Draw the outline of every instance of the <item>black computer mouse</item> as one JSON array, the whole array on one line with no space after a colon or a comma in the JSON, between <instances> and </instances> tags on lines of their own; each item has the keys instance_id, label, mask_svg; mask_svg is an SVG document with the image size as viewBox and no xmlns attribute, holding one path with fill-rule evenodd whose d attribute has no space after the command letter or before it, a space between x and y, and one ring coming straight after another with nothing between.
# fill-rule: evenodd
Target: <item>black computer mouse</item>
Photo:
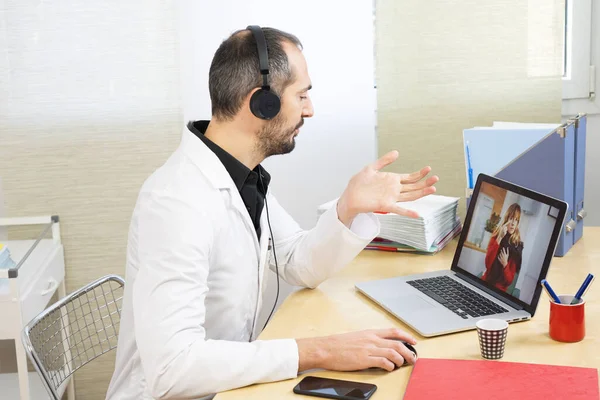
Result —
<instances>
[{"instance_id":1,"label":"black computer mouse","mask_svg":"<svg viewBox=\"0 0 600 400\"><path fill-rule=\"evenodd\" d=\"M408 349L414 353L416 359L418 357L417 352L414 346L407 342L399 339L394 339L394 338L390 340L397 340L404 344ZM402 366L401 367L408 365L409 365L409 362L405 360ZM400 367L396 366L395 366L394 370L398 369ZM373 367L373 369L378 369L380 368Z\"/></svg>"},{"instance_id":2,"label":"black computer mouse","mask_svg":"<svg viewBox=\"0 0 600 400\"><path fill-rule=\"evenodd\" d=\"M416 359L418 356L417 352L414 346L411 344L403 340L397 339L391 339L399 341L405 345L408 349L414 353ZM403 366L409 365L409 362L405 360ZM396 366L395 369L399 368L400 367Z\"/></svg>"},{"instance_id":3,"label":"black computer mouse","mask_svg":"<svg viewBox=\"0 0 600 400\"><path fill-rule=\"evenodd\" d=\"M414 353L415 356L415 360L418 356L417 355L417 352L413 345L410 344L410 343L403 341L401 341L408 349ZM409 363L405 360L404 364L402 365L408 365Z\"/></svg>"}]
</instances>

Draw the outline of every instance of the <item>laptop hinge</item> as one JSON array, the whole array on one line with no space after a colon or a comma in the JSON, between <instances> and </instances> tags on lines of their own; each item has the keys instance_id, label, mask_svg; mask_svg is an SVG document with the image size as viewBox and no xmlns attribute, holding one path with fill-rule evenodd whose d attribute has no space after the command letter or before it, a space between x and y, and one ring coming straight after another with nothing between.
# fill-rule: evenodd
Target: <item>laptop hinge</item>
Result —
<instances>
[{"instance_id":1,"label":"laptop hinge","mask_svg":"<svg viewBox=\"0 0 600 400\"><path fill-rule=\"evenodd\" d=\"M474 279L466 275L456 271L455 271L455 276L465 281L490 295L499 300L507 304L517 310L523 310L524 307L511 300L505 298L491 290L481 283L478 279Z\"/></svg>"}]
</instances>

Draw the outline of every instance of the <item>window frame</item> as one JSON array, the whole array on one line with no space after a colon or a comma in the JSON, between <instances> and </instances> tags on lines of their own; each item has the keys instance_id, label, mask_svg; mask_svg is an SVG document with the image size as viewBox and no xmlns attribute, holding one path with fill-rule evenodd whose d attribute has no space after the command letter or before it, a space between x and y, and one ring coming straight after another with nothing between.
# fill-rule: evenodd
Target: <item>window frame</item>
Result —
<instances>
[{"instance_id":1,"label":"window frame","mask_svg":"<svg viewBox=\"0 0 600 400\"><path fill-rule=\"evenodd\" d=\"M595 90L594 85L594 69L592 63L592 20L593 16L592 7L592 0L565 0L566 10L566 28L565 42L566 50L566 68L565 75L562 79L562 100L581 99L590 99Z\"/></svg>"}]
</instances>

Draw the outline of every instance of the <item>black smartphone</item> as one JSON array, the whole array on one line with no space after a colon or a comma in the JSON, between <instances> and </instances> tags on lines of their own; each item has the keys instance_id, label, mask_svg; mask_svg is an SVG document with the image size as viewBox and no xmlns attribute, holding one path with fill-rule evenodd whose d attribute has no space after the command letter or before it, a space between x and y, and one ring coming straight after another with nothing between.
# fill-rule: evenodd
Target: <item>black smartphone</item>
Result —
<instances>
[{"instance_id":1,"label":"black smartphone","mask_svg":"<svg viewBox=\"0 0 600 400\"><path fill-rule=\"evenodd\" d=\"M366 400L370 398L377 389L376 385L367 383L348 381L311 376L307 376L293 388L293 393L332 399L347 400Z\"/></svg>"}]
</instances>

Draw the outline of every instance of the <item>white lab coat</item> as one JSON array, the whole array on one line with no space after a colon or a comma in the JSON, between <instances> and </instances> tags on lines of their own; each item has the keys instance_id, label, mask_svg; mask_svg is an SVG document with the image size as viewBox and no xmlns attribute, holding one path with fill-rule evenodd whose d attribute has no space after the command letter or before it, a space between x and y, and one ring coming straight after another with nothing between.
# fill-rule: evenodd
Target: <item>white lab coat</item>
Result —
<instances>
[{"instance_id":1,"label":"white lab coat","mask_svg":"<svg viewBox=\"0 0 600 400\"><path fill-rule=\"evenodd\" d=\"M254 227L240 195L227 171L215 154L185 127L181 145L165 163L143 184L132 218L128 240L125 289L115 371L107 395L110 400L186 398L195 399L209 394L255 383L289 379L297 376L299 359L297 344L294 339L254 340L260 328L256 326L266 284L266 260L275 271L272 251L268 251L270 236L264 209L261 216L261 239L259 244ZM303 231L269 191L267 199L280 277L292 285L313 288L352 260L379 232L379 220L372 214L360 214L349 229L338 220L336 206L324 213L313 230Z\"/></svg>"}]
</instances>

